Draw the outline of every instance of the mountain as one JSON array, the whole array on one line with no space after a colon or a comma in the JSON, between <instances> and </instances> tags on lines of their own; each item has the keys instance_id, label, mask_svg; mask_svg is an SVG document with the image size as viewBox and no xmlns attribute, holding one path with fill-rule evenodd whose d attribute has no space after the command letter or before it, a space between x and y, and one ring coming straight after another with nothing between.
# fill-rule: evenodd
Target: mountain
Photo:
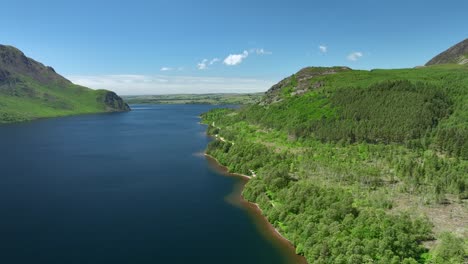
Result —
<instances>
[{"instance_id":1,"label":"mountain","mask_svg":"<svg viewBox=\"0 0 468 264\"><path fill-rule=\"evenodd\" d=\"M0 123L5 122L12 122L28 120L44 117L50 117L89 113L120 111L130 111L129 106L117 95L113 92L104 90L94 90L74 84L62 76L56 73L52 67L46 66L30 58L26 57L24 53L12 46L0 45Z\"/></svg>"},{"instance_id":2,"label":"mountain","mask_svg":"<svg viewBox=\"0 0 468 264\"><path fill-rule=\"evenodd\" d=\"M283 236L295 245L297 253L303 255L311 263L466 263L465 250L468 240L468 159L468 65L445 64L412 69L370 70L355 70L345 67L308 67L284 79L267 91L259 103L236 109L215 109L202 115L202 122L209 126L207 132L214 138L205 151L232 172L251 176L242 193L244 199L258 205L266 218Z\"/></svg>"},{"instance_id":3,"label":"mountain","mask_svg":"<svg viewBox=\"0 0 468 264\"><path fill-rule=\"evenodd\" d=\"M438 55L425 64L427 66L441 64L454 64L452 63L464 65L462 64L468 64L468 39L466 39L461 42L455 45L443 52Z\"/></svg>"}]
</instances>

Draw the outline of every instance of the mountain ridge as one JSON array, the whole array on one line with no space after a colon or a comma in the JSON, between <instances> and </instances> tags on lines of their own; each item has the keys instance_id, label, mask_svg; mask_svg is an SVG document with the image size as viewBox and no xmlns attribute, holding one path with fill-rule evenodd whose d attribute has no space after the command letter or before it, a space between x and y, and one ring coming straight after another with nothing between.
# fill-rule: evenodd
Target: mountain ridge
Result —
<instances>
[{"instance_id":1,"label":"mountain ridge","mask_svg":"<svg viewBox=\"0 0 468 264\"><path fill-rule=\"evenodd\" d=\"M468 38L467 38L439 54L426 63L425 66L435 65L440 64L454 64L452 63L463 65L468 64Z\"/></svg>"},{"instance_id":2,"label":"mountain ridge","mask_svg":"<svg viewBox=\"0 0 468 264\"><path fill-rule=\"evenodd\" d=\"M10 74L12 73L17 74L22 74L30 76L39 81L45 83L52 81L58 81L66 83L72 83L62 76L56 73L54 69L50 66L47 66L33 59L29 58L20 50L13 46L5 45L0 45L0 69L3 73Z\"/></svg>"}]
</instances>

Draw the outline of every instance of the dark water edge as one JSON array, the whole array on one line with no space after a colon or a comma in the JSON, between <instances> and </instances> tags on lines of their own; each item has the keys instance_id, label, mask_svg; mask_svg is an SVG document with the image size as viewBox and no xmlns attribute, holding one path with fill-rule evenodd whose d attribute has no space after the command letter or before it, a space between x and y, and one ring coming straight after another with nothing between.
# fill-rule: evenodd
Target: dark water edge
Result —
<instances>
[{"instance_id":1,"label":"dark water edge","mask_svg":"<svg viewBox=\"0 0 468 264\"><path fill-rule=\"evenodd\" d=\"M247 208L227 202L226 197L240 191L240 187L245 183L241 178L224 177L208 163L202 153L210 140L205 133L206 127L199 124L198 116L215 106L194 105L134 106L132 112L88 115L37 120L25 123L2 125L0 131L0 263L16 264L31 263L209 263L277 264L293 263L283 248L278 247L274 239L267 238L252 217Z\"/></svg>"},{"instance_id":2,"label":"dark water edge","mask_svg":"<svg viewBox=\"0 0 468 264\"><path fill-rule=\"evenodd\" d=\"M245 210L250 215L252 220L255 224L262 235L267 239L271 241L277 250L281 251L285 258L286 263L307 264L305 257L296 254L294 245L279 233L276 229L267 219L262 213L261 208L256 204L249 202L242 197L242 192L250 177L248 176L229 172L227 168L219 163L215 158L209 155L205 155L207 161L211 167L222 175L229 177L234 177L239 179L240 181L234 188L232 192L226 197L226 201Z\"/></svg>"}]
</instances>

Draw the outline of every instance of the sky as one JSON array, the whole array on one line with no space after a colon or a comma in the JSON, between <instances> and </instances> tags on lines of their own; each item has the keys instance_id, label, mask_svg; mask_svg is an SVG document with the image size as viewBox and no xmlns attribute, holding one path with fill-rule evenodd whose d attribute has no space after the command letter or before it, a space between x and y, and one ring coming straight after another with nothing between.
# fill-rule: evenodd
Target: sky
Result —
<instances>
[{"instance_id":1,"label":"sky","mask_svg":"<svg viewBox=\"0 0 468 264\"><path fill-rule=\"evenodd\" d=\"M468 37L468 0L404 0L371 0L341 1L335 0L305 1L253 0L200 0L108 1L0 0L0 44L12 45L20 49L29 57L53 67L59 73L76 83L96 89L110 89L122 95L229 92L254 92L265 91L273 84L307 66L348 66L354 69L395 68L405 68L422 65L435 55Z\"/></svg>"}]
</instances>

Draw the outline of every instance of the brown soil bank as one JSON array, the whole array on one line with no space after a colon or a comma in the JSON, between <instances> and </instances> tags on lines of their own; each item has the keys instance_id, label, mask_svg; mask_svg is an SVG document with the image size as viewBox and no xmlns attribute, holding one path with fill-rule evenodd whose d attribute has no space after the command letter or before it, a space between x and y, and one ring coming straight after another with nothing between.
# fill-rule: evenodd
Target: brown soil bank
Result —
<instances>
[{"instance_id":1,"label":"brown soil bank","mask_svg":"<svg viewBox=\"0 0 468 264\"><path fill-rule=\"evenodd\" d=\"M231 177L237 177L241 180L235 187L232 193L226 197L226 201L247 211L252 220L255 224L262 235L272 243L274 247L281 251L285 258L285 263L296 264L307 264L306 259L302 256L296 254L294 245L279 233L275 228L263 215L261 210L258 205L247 201L242 197L242 191L245 185L248 181L250 177L242 174L229 173L226 167L220 165L214 157L205 154L207 161L211 167L223 175Z\"/></svg>"}]
</instances>

